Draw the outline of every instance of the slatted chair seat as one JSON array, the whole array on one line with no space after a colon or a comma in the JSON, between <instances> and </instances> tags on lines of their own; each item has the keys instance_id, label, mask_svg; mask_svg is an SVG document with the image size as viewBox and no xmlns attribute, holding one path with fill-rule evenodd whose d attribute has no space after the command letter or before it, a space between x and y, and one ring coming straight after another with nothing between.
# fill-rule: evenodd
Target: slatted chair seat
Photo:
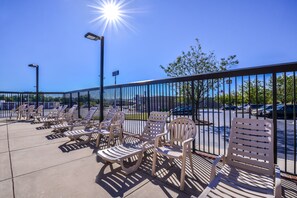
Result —
<instances>
[{"instance_id":1,"label":"slatted chair seat","mask_svg":"<svg viewBox=\"0 0 297 198\"><path fill-rule=\"evenodd\" d=\"M181 159L183 155L183 151L181 147L179 146L172 145L174 146L167 145L163 145L165 146L158 147L156 148L158 153L159 153L166 156L171 156L175 158L179 158Z\"/></svg>"},{"instance_id":2,"label":"slatted chair seat","mask_svg":"<svg viewBox=\"0 0 297 198\"><path fill-rule=\"evenodd\" d=\"M140 142L135 142L133 143L124 143L118 146L112 147L108 149L100 150L98 151L98 155L103 159L113 163L119 163L121 164L122 159L125 158L125 159L137 155L142 154L143 150L147 150L153 148L154 146L154 144L146 144L144 145ZM141 162L140 160L139 164Z\"/></svg>"},{"instance_id":3,"label":"slatted chair seat","mask_svg":"<svg viewBox=\"0 0 297 198\"><path fill-rule=\"evenodd\" d=\"M168 116L168 112L151 112L145 127L141 135L132 137L128 136L123 139L123 144L97 151L97 155L103 159L112 163L119 163L123 171L127 174L129 174L137 170L140 165L141 164L144 152L154 147L154 143L157 136L163 133L165 124L166 124L166 120ZM137 158L137 162L133 165L129 167L124 167L124 161L134 156L138 157Z\"/></svg>"},{"instance_id":4,"label":"slatted chair seat","mask_svg":"<svg viewBox=\"0 0 297 198\"><path fill-rule=\"evenodd\" d=\"M230 136L230 143L228 149L227 157L219 156L214 162L211 171L211 181L209 185L202 193L199 197L277 197L281 197L281 189L280 170L277 165L274 164L273 142L273 126L272 121L241 118L233 118ZM216 165L223 158L224 167L216 174Z\"/></svg>"}]
</instances>

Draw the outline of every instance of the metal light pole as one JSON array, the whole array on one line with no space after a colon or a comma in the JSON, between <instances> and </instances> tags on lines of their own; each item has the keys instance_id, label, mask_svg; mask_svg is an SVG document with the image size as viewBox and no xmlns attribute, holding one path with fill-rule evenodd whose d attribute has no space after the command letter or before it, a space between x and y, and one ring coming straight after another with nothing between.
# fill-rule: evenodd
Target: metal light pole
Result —
<instances>
[{"instance_id":1,"label":"metal light pole","mask_svg":"<svg viewBox=\"0 0 297 198\"><path fill-rule=\"evenodd\" d=\"M30 64L27 66L31 67L36 68L36 106L35 104L36 109L38 108L39 98L39 92L38 94L39 90L39 65L35 64Z\"/></svg>"},{"instance_id":2,"label":"metal light pole","mask_svg":"<svg viewBox=\"0 0 297 198\"><path fill-rule=\"evenodd\" d=\"M119 70L115 70L117 71L112 72L112 76L114 76L115 78L115 84L116 86L116 76L119 75ZM114 96L114 109L116 106L116 89L115 87Z\"/></svg>"},{"instance_id":3,"label":"metal light pole","mask_svg":"<svg viewBox=\"0 0 297 198\"><path fill-rule=\"evenodd\" d=\"M100 50L100 116L100 123L103 119L103 109L104 111L103 104L103 98L104 76L104 36L98 36L92 33L89 32L85 34L85 38L96 41L99 40L101 41Z\"/></svg>"}]
</instances>

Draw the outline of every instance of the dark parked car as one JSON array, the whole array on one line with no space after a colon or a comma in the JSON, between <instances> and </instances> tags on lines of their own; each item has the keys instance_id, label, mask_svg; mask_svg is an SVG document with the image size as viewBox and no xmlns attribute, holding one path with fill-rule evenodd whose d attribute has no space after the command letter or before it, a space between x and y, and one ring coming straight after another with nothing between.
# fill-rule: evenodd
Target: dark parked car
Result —
<instances>
[{"instance_id":1,"label":"dark parked car","mask_svg":"<svg viewBox=\"0 0 297 198\"><path fill-rule=\"evenodd\" d=\"M229 105L224 105L226 106L222 106L221 109L222 110L236 110L237 108L237 106Z\"/></svg>"},{"instance_id":2,"label":"dark parked car","mask_svg":"<svg viewBox=\"0 0 297 198\"><path fill-rule=\"evenodd\" d=\"M192 106L179 106L175 107L172 111L172 114L175 115L191 115L192 113Z\"/></svg>"},{"instance_id":3,"label":"dark parked car","mask_svg":"<svg viewBox=\"0 0 297 198\"><path fill-rule=\"evenodd\" d=\"M294 114L294 105L278 105L277 108L276 112L277 116L277 118L284 118L286 114L286 118L293 118ZM273 116L273 111L272 109L267 111L266 112L266 116L270 118L274 117ZM295 115L297 118L297 105L295 105Z\"/></svg>"}]
</instances>

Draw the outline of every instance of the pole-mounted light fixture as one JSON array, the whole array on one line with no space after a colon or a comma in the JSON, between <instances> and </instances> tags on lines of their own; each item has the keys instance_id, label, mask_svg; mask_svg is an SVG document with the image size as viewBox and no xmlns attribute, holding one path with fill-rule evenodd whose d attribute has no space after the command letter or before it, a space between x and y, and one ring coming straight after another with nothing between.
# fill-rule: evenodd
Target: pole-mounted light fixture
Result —
<instances>
[{"instance_id":1,"label":"pole-mounted light fixture","mask_svg":"<svg viewBox=\"0 0 297 198\"><path fill-rule=\"evenodd\" d=\"M101 37L89 32L85 34L85 38L87 38L91 40L98 41L96 40L101 40Z\"/></svg>"},{"instance_id":2,"label":"pole-mounted light fixture","mask_svg":"<svg viewBox=\"0 0 297 198\"><path fill-rule=\"evenodd\" d=\"M101 41L100 49L100 112L99 117L100 115L100 121L104 120L103 119L103 100L104 78L104 36L99 36L89 32L87 33L86 33L84 37L88 39L96 41L99 40Z\"/></svg>"},{"instance_id":3,"label":"pole-mounted light fixture","mask_svg":"<svg viewBox=\"0 0 297 198\"><path fill-rule=\"evenodd\" d=\"M36 109L37 109L39 102L39 65L35 64L30 64L27 66L34 68L36 68L36 106L35 104Z\"/></svg>"}]
</instances>

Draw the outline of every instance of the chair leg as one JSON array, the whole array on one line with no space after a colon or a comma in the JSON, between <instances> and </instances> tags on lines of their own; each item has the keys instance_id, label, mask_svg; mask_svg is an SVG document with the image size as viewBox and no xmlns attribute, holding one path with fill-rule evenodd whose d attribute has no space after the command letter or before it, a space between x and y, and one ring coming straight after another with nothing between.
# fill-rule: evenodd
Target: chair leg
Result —
<instances>
[{"instance_id":1,"label":"chair leg","mask_svg":"<svg viewBox=\"0 0 297 198\"><path fill-rule=\"evenodd\" d=\"M101 138L101 134L98 133L97 139L96 142L96 146L98 149L100 142Z\"/></svg>"},{"instance_id":2,"label":"chair leg","mask_svg":"<svg viewBox=\"0 0 297 198\"><path fill-rule=\"evenodd\" d=\"M132 167L126 168L124 165L124 159L122 159L120 160L120 164L122 168L122 169L125 173L126 174L128 175L129 174L136 171L140 165L142 161L143 155L142 151L141 153L140 151L139 154L137 154L138 159L135 165L131 166Z\"/></svg>"},{"instance_id":3,"label":"chair leg","mask_svg":"<svg viewBox=\"0 0 297 198\"><path fill-rule=\"evenodd\" d=\"M152 171L152 176L155 176L156 164L157 157L157 153L158 152L154 151L153 158Z\"/></svg>"},{"instance_id":4,"label":"chair leg","mask_svg":"<svg viewBox=\"0 0 297 198\"><path fill-rule=\"evenodd\" d=\"M181 177L180 182L180 190L183 191L184 189L185 180L185 176L186 162L186 156L183 156L182 161Z\"/></svg>"},{"instance_id":5,"label":"chair leg","mask_svg":"<svg viewBox=\"0 0 297 198\"><path fill-rule=\"evenodd\" d=\"M193 163L192 154L193 153L189 152L189 159L192 172L194 175Z\"/></svg>"}]
</instances>

